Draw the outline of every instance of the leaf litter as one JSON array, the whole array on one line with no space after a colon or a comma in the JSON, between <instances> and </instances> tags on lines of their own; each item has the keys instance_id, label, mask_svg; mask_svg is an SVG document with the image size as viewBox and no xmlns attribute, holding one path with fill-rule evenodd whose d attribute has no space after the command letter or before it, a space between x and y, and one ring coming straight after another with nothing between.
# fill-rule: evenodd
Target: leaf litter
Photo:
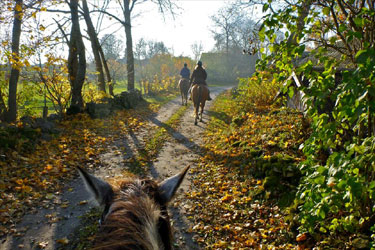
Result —
<instances>
[{"instance_id":1,"label":"leaf litter","mask_svg":"<svg viewBox=\"0 0 375 250\"><path fill-rule=\"evenodd\" d=\"M65 208L69 206L69 202L65 201L61 202L55 199L67 182L77 176L76 166L87 166L95 169L102 164L98 156L105 151L112 142L125 134L145 126L144 116L159 109L157 105L149 105L140 109L119 111L113 116L103 119L91 119L87 114L80 114L62 121L58 126L61 132L48 141L30 142L36 144L33 151L8 150L3 153L0 163L0 237L17 232L16 225L26 213L35 213L39 206L46 208L55 205ZM48 220L53 223L60 219L51 215ZM45 242L38 243L42 249L46 246ZM82 205L88 201L82 201Z\"/></svg>"},{"instance_id":2,"label":"leaf litter","mask_svg":"<svg viewBox=\"0 0 375 250\"><path fill-rule=\"evenodd\" d=\"M255 106L245 111L240 104L232 98L231 93L228 92L216 100L211 111L213 115L205 136L205 154L196 168L192 169L194 178L194 191L186 193L187 203L185 207L195 225L187 230L197 234L196 239L204 249L303 249L303 237L296 235L286 211L291 207L299 177L299 170L296 166L304 157L298 146L305 140L307 132L303 126L302 115L296 112L268 105Z\"/></svg>"}]
</instances>

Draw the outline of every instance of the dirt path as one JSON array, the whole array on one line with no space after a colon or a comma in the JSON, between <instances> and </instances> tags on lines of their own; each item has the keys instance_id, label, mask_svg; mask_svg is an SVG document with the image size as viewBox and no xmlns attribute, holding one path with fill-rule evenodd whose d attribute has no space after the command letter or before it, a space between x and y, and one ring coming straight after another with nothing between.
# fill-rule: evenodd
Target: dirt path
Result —
<instances>
[{"instance_id":1,"label":"dirt path","mask_svg":"<svg viewBox=\"0 0 375 250\"><path fill-rule=\"evenodd\" d=\"M193 106L191 106L189 110L183 115L179 128L170 132L170 138L161 150L157 159L152 166L151 171L152 177L160 180L178 173L185 167L189 165L192 166L196 164L202 152L203 136L209 117L206 112L204 112L203 119L203 123L199 122L197 126L194 125ZM189 233L190 229L193 225L187 218L185 209L186 205L183 198L184 197L183 193L192 191L191 188L191 175L188 174L170 207L173 220L173 225L175 229L175 238L179 249L199 249L194 240L194 235ZM212 99L226 88L215 88L211 89ZM207 102L205 110L208 110L212 102Z\"/></svg>"},{"instance_id":2,"label":"dirt path","mask_svg":"<svg viewBox=\"0 0 375 250\"><path fill-rule=\"evenodd\" d=\"M62 245L55 240L70 240L74 231L80 224L80 216L84 215L93 205L86 202L88 195L79 178L68 183L64 192L52 194L49 201L41 207L35 209L34 213L26 215L16 228L18 233L0 239L0 250L27 249L58 249ZM159 181L180 171L187 165L195 165L201 151L202 136L209 118L206 111L203 117L204 122L194 126L191 106L182 118L179 128L170 132L170 138L161 150L157 159L151 166L151 175ZM143 148L144 140L152 129L162 126L181 106L179 97L162 107L157 114L149 118L149 123L144 129L120 136L114 143L107 145L108 151L100 156L102 167L94 173L103 178L121 176L121 172L125 169L127 160L138 153L139 149ZM199 249L193 240L194 236L187 232L192 226L186 216L184 206L183 193L190 191L190 175L188 175L171 206L171 210L178 249ZM212 98L226 88L212 88ZM212 102L208 102L206 107L207 111Z\"/></svg>"}]
</instances>

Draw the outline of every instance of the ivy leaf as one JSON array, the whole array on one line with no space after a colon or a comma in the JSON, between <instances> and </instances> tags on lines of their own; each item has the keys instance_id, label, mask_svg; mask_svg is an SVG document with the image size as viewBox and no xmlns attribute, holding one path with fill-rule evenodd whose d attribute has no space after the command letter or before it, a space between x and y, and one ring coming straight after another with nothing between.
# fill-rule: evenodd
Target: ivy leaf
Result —
<instances>
[{"instance_id":1,"label":"ivy leaf","mask_svg":"<svg viewBox=\"0 0 375 250\"><path fill-rule=\"evenodd\" d=\"M269 4L264 4L263 7L262 11L265 12L268 10L269 6Z\"/></svg>"},{"instance_id":2,"label":"ivy leaf","mask_svg":"<svg viewBox=\"0 0 375 250\"><path fill-rule=\"evenodd\" d=\"M365 64L366 60L369 58L369 54L368 50L360 50L360 52L359 50L355 56L355 58L358 63Z\"/></svg>"},{"instance_id":3,"label":"ivy leaf","mask_svg":"<svg viewBox=\"0 0 375 250\"><path fill-rule=\"evenodd\" d=\"M360 27L364 27L365 25L365 19L360 17L356 17L354 18L353 19L354 23L358 26Z\"/></svg>"},{"instance_id":4,"label":"ivy leaf","mask_svg":"<svg viewBox=\"0 0 375 250\"><path fill-rule=\"evenodd\" d=\"M288 89L288 95L291 99L294 95L294 87L292 86L291 85Z\"/></svg>"}]
</instances>

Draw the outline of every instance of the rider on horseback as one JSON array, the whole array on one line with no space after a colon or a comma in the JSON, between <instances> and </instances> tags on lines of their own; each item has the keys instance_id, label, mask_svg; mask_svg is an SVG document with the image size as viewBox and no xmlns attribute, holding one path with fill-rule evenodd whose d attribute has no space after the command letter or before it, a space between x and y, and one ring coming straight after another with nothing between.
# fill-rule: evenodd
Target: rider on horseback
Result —
<instances>
[{"instance_id":1,"label":"rider on horseback","mask_svg":"<svg viewBox=\"0 0 375 250\"><path fill-rule=\"evenodd\" d=\"M181 78L190 79L190 71L188 67L187 69L187 63L184 63L184 67L181 69L180 74Z\"/></svg>"},{"instance_id":2,"label":"rider on horseback","mask_svg":"<svg viewBox=\"0 0 375 250\"><path fill-rule=\"evenodd\" d=\"M205 70L202 66L202 62L198 60L197 65L194 70L190 79L190 83L189 94L191 93L191 88L192 90L193 85L198 84L206 85L207 86L206 80L207 78L207 74ZM212 100L209 94L208 97L208 101ZM190 101L191 99L191 95L189 99Z\"/></svg>"}]
</instances>

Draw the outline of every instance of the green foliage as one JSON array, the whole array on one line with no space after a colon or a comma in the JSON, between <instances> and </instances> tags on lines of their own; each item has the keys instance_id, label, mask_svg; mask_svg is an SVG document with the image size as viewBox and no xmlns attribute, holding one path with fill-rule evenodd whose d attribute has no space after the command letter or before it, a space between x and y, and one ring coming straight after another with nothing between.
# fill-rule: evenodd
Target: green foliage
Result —
<instances>
[{"instance_id":1,"label":"green foliage","mask_svg":"<svg viewBox=\"0 0 375 250\"><path fill-rule=\"evenodd\" d=\"M167 76L163 78L161 78L157 75L155 75L152 80L144 80L140 82L143 93L150 96L162 93L176 93L178 89L177 84L178 84L177 80L175 76L169 77L171 76Z\"/></svg>"},{"instance_id":2,"label":"green foliage","mask_svg":"<svg viewBox=\"0 0 375 250\"><path fill-rule=\"evenodd\" d=\"M361 142L355 141L347 145L344 150L332 153L327 160L325 165L311 165L317 163L310 157L302 166L302 172L306 176L298 194L301 201L303 201L300 208L301 229L307 230L313 233L315 227L310 225L319 225L320 232L356 232L363 226L367 224L374 203L375 181L374 171L375 167L375 137L368 137Z\"/></svg>"},{"instance_id":3,"label":"green foliage","mask_svg":"<svg viewBox=\"0 0 375 250\"><path fill-rule=\"evenodd\" d=\"M280 83L272 79L271 75L265 72L257 72L250 78L239 78L239 83L238 87L244 105L251 105L260 106L269 105L273 103L276 95L280 88Z\"/></svg>"},{"instance_id":4,"label":"green foliage","mask_svg":"<svg viewBox=\"0 0 375 250\"><path fill-rule=\"evenodd\" d=\"M21 117L26 115L30 116L37 115L39 110L38 107L42 103L40 102L42 98L39 94L38 87L35 83L26 81L22 81L20 84L17 98L17 102L19 105L19 116Z\"/></svg>"},{"instance_id":5,"label":"green foliage","mask_svg":"<svg viewBox=\"0 0 375 250\"><path fill-rule=\"evenodd\" d=\"M179 74L181 69L186 62L191 70L194 64L190 58L182 57L174 57L169 54L157 54L152 57L148 59L141 60L137 63L136 72L136 76L141 86L140 86L143 93L151 96L156 94L165 93L177 93L178 89Z\"/></svg>"},{"instance_id":6,"label":"green foliage","mask_svg":"<svg viewBox=\"0 0 375 250\"><path fill-rule=\"evenodd\" d=\"M339 7L333 8L312 6L308 16L303 20L304 28L298 28L298 17L303 11L299 6L303 6L303 0L298 4L268 15L261 31L261 37L271 40L276 31L287 28L287 35L294 34L295 42L286 40L271 45L270 50L272 54L264 55L259 65L261 69L272 71L274 79L284 83L293 71L309 80L309 84L297 89L303 92L308 116L311 120L312 134L302 146L307 159L300 166L303 176L297 195L297 201L299 208L298 218L300 225L299 229L301 233L308 232L317 239L322 239L322 235L340 235L344 237L345 233L368 232L374 223L372 215L374 211L375 200L374 193L375 184L374 173L374 151L375 145L374 126L375 96L375 56L374 43L363 33L355 31L362 27L368 28L369 17L375 15L375 11L364 8L358 10L353 18L353 22L346 22ZM332 16L332 11L336 11L338 28L335 32L340 34L340 39L344 39L347 48L352 49L353 58L343 50L335 55L330 48L338 46L338 36L333 36L325 41L329 46L317 48L311 52L312 57L298 64L298 60L306 53L306 44L302 44L305 37L324 37L320 34L334 31L334 23L320 21L321 14ZM345 66L353 68L342 72L342 79L338 80L336 69ZM285 94L290 91L289 84L282 90ZM316 71L312 66L320 66L322 70ZM359 51L357 44L361 47Z\"/></svg>"},{"instance_id":7,"label":"green foliage","mask_svg":"<svg viewBox=\"0 0 375 250\"><path fill-rule=\"evenodd\" d=\"M97 86L96 84L90 82L86 82L84 85L83 92L83 98L86 103L91 102L98 102L102 100L104 99L102 98L108 98L110 97L109 94L103 93L105 92L98 91Z\"/></svg>"},{"instance_id":8,"label":"green foliage","mask_svg":"<svg viewBox=\"0 0 375 250\"><path fill-rule=\"evenodd\" d=\"M180 70L186 62L191 71L195 64L190 58L184 57L175 57L169 54L157 54L152 57L148 59L138 61L136 65L136 77L138 81L142 81L147 80L151 81L157 75L159 79L163 79L167 77L175 77L179 76Z\"/></svg>"}]
</instances>

